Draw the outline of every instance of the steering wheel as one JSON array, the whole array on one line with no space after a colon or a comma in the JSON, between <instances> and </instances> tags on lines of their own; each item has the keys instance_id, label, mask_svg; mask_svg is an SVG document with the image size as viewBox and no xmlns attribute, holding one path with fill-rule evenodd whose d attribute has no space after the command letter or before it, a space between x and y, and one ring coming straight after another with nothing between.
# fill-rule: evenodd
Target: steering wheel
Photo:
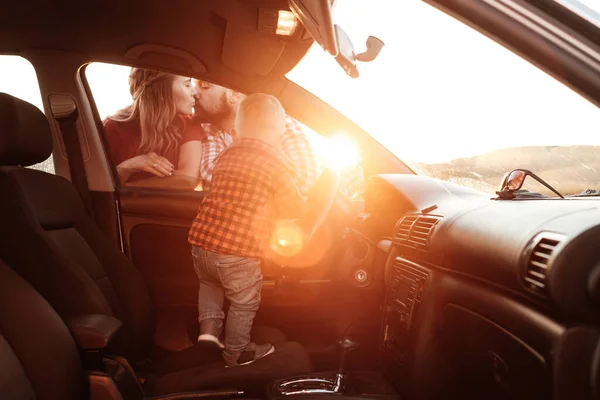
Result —
<instances>
[{"instance_id":1,"label":"steering wheel","mask_svg":"<svg viewBox=\"0 0 600 400\"><path fill-rule=\"evenodd\" d=\"M287 267L302 267L311 265L310 259L314 252L319 234L319 229L325 222L336 199L340 182L339 172L327 168L321 175L308 197L309 212L300 219L292 221L281 221L277 224L266 255L270 262Z\"/></svg>"}]
</instances>

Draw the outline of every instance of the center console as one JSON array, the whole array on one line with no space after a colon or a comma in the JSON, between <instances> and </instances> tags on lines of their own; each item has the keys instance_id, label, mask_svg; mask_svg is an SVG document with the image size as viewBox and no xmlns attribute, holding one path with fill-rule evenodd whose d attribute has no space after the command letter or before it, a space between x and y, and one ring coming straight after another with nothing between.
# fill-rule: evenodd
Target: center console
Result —
<instances>
[{"instance_id":1,"label":"center console","mask_svg":"<svg viewBox=\"0 0 600 400\"><path fill-rule=\"evenodd\" d=\"M411 355L416 336L416 330L419 325L419 311L424 298L430 276L426 269L401 257L396 257L389 269L386 298L385 298L381 347L383 364L385 375L397 384L404 386L402 382L410 378ZM359 345L348 338L344 338L339 343L341 354L340 366L337 372L303 375L280 380L270 383L267 396L271 400L281 400L285 398L331 395L350 399L387 398L399 398L397 391L387 383L387 379L379 373L361 377L356 374L349 374L346 370L346 355Z\"/></svg>"},{"instance_id":2,"label":"center console","mask_svg":"<svg viewBox=\"0 0 600 400\"><path fill-rule=\"evenodd\" d=\"M285 398L304 398L312 396L321 396L333 395L337 398L354 399L370 399L375 398L380 399L385 398L394 399L399 397L393 387L387 383L381 374L373 373L347 373L346 368L346 360L348 353L358 347L358 343L347 337L343 337L338 343L341 353L340 365L337 372L329 372L309 374L278 380L270 384L268 390L268 399L273 400L281 400Z\"/></svg>"},{"instance_id":3,"label":"center console","mask_svg":"<svg viewBox=\"0 0 600 400\"><path fill-rule=\"evenodd\" d=\"M315 374L293 377L277 381L270 387L270 397L278 397L302 394L341 394L347 387L346 362L347 354L358 347L358 343L346 337L338 342L341 352L340 366L336 374L325 373L321 374Z\"/></svg>"},{"instance_id":4,"label":"center console","mask_svg":"<svg viewBox=\"0 0 600 400\"><path fill-rule=\"evenodd\" d=\"M384 363L394 369L401 367L410 362L411 334L418 325L418 313L424 294L429 276L426 271L415 264L399 257L395 259L386 298L386 311L384 315L382 348Z\"/></svg>"}]
</instances>

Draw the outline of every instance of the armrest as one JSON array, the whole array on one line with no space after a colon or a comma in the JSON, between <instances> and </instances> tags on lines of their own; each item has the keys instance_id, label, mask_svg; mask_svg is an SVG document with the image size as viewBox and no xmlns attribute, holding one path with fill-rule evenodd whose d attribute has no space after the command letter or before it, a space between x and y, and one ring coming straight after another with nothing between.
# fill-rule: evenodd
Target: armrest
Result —
<instances>
[{"instance_id":1,"label":"armrest","mask_svg":"<svg viewBox=\"0 0 600 400\"><path fill-rule=\"evenodd\" d=\"M224 398L228 399L239 396L243 395L245 393L243 391L235 389L217 389L213 390L190 392L185 392L169 394L161 396L151 397L145 399L148 400L186 400L195 399L216 400L220 398Z\"/></svg>"},{"instance_id":2,"label":"armrest","mask_svg":"<svg viewBox=\"0 0 600 400\"><path fill-rule=\"evenodd\" d=\"M104 315L82 315L70 319L67 323L76 342L81 351L86 351L103 350L107 348L114 339L123 324L116 318Z\"/></svg>"}]
</instances>

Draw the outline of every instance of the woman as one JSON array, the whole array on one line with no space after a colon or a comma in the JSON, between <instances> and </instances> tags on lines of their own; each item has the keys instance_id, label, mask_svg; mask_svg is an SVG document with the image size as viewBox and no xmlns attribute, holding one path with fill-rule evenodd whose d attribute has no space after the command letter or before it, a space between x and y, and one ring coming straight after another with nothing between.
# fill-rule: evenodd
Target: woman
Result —
<instances>
[{"instance_id":1,"label":"woman","mask_svg":"<svg viewBox=\"0 0 600 400\"><path fill-rule=\"evenodd\" d=\"M132 68L129 78L130 91L133 99L133 103L105 120L104 126L113 161L116 167L121 183L153 176L162 178L177 175L183 175L197 181L201 155L198 151L201 147L200 141L206 136L199 124L192 124L195 89L190 78L161 72L137 68Z\"/></svg>"}]
</instances>

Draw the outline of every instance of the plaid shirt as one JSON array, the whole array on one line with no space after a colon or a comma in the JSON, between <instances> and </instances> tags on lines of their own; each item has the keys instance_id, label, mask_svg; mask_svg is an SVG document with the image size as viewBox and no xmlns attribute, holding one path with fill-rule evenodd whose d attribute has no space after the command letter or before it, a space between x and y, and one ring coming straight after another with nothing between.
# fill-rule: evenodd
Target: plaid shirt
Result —
<instances>
[{"instance_id":1,"label":"plaid shirt","mask_svg":"<svg viewBox=\"0 0 600 400\"><path fill-rule=\"evenodd\" d=\"M293 168L298 186L303 195L308 195L321 173L319 162L310 144L307 133L317 134L313 132L309 132L307 127L301 124L291 117L286 116L286 127L281 139L281 149L288 158ZM206 131L207 136L203 143L201 164L199 173L203 190L209 190L217 156L231 145L233 141L230 133L219 130L212 124L203 124L202 128ZM364 172L359 164L341 171L340 193L351 199L364 192Z\"/></svg>"},{"instance_id":2,"label":"plaid shirt","mask_svg":"<svg viewBox=\"0 0 600 400\"><path fill-rule=\"evenodd\" d=\"M212 187L200 206L189 233L188 240L191 244L220 254L257 258L261 257L263 248L270 241L276 218L291 218L290 210L300 213L305 208L304 200L297 187L293 174L293 168L283 154L273 147L259 140L243 138L238 140L216 158L213 172Z\"/></svg>"},{"instance_id":3,"label":"plaid shirt","mask_svg":"<svg viewBox=\"0 0 600 400\"><path fill-rule=\"evenodd\" d=\"M286 115L286 120L285 129L281 138L281 149L288 158L293 168L297 183L302 193L306 195L316 182L317 179L320 174L319 163L312 150L302 126L297 121ZM227 132L221 131L211 124L202 124L207 136L203 143L202 158L200 169L200 175L203 189L206 190L210 189L216 159L219 154L231 145L233 141L231 135Z\"/></svg>"}]
</instances>

